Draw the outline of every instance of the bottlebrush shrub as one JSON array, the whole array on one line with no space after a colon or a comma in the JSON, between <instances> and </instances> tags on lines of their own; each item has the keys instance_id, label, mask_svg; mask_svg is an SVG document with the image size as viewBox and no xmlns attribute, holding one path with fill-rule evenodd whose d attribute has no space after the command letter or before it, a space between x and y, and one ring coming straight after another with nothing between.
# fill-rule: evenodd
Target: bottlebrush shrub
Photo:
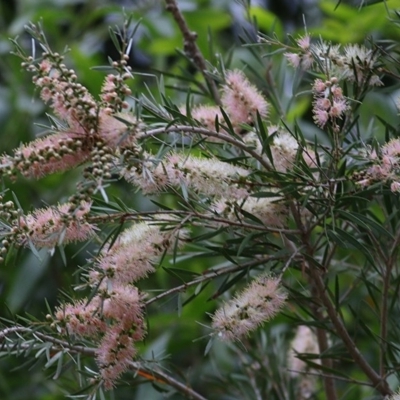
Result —
<instances>
[{"instance_id":1,"label":"bottlebrush shrub","mask_svg":"<svg viewBox=\"0 0 400 400\"><path fill-rule=\"evenodd\" d=\"M237 368L243 372L257 398L280 399L318 398L339 399L352 389L359 399L371 394L392 396L399 380L399 326L397 314L399 299L398 249L400 241L399 196L400 141L397 129L385 123L386 141L381 143L360 133L359 113L367 92L383 88L384 76L388 71L378 45L335 45L304 36L287 45L260 35L258 49L279 48L306 85L313 123L321 130L311 141L298 126L287 123L276 93L267 98L242 70L216 66L205 72L200 55L194 59L208 85L214 101L189 94L185 106L168 97L132 96L128 81L134 76L127 62L131 38L126 27L112 36L121 40L119 60L113 61L97 99L79 82L76 73L65 64L64 56L49 49L41 28L32 24L28 29L44 51L36 57L27 57L17 43L15 47L43 100L52 110L50 134L2 155L0 172L10 188L19 175L34 179L81 166L81 179L64 203L26 212L14 200L1 203L3 259L16 248L47 249L52 253L71 242L91 240L99 245L97 253L87 255L88 264L82 268L82 288L88 295L61 301L42 323L7 326L0 333L3 355L32 351L48 356L47 366L57 363L57 377L62 373L65 359L73 359L81 372L81 354L95 359L97 370L87 369L92 391L116 388L123 375L140 376L161 385L168 385L188 398L202 399L211 394L196 381L197 391L152 363L142 360L138 344L146 338L148 305L185 291L187 301L199 301L207 282L220 282L212 296L216 312L205 316L204 334L215 347L230 342L239 359ZM123 207L107 197L108 188L121 178L146 196L171 195L173 207L157 202L157 210L141 211L128 202ZM193 277L178 275L184 281L157 294L138 289L138 282L155 273L165 258L171 263L184 259ZM190 258L205 256L216 261L197 274L190 269ZM189 57L197 51L192 36L181 26ZM238 382L218 388L221 398L242 389ZM120 224L114 235L107 235L107 224ZM397 54L391 56L391 69L398 67ZM175 18L180 9L169 7ZM208 86L199 83L205 95ZM279 314L278 322L270 321Z\"/></svg>"}]
</instances>

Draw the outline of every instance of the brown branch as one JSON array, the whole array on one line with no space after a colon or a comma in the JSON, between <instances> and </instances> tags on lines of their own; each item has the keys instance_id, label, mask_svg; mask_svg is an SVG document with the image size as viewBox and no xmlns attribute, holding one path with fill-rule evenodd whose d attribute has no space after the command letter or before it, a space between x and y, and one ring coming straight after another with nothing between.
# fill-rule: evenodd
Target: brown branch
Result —
<instances>
[{"instance_id":1,"label":"brown branch","mask_svg":"<svg viewBox=\"0 0 400 400\"><path fill-rule=\"evenodd\" d=\"M328 400L337 400L337 397L334 379L333 375L329 374L325 375L323 380L324 384L325 392ZM321 328L317 327L316 331L319 351L321 355L322 354L327 351L329 347L327 334L326 330ZM311 303L311 307L313 311L315 319L321 322L324 318L324 317L320 309L320 305L318 304ZM321 363L326 369L333 370L333 364L332 359L329 358L321 357ZM312 286L312 292L315 292L315 286ZM313 293L315 298L316 293Z\"/></svg>"},{"instance_id":2,"label":"brown branch","mask_svg":"<svg viewBox=\"0 0 400 400\"><path fill-rule=\"evenodd\" d=\"M383 259L386 267L383 271L383 285L381 301L381 316L380 339L380 372L381 376L384 376L386 372L385 367L385 357L387 346L387 340L388 328L387 324L388 316L388 301L391 279L392 271L397 259L398 248L400 241L400 232L398 232L393 242L390 250L389 257ZM380 250L380 246L378 243L378 247Z\"/></svg>"},{"instance_id":3,"label":"brown branch","mask_svg":"<svg viewBox=\"0 0 400 400\"><path fill-rule=\"evenodd\" d=\"M348 332L342 321L337 313L333 304L327 294L325 286L319 271L311 265L309 265L309 272L315 284L318 293L318 297L322 302L325 307L329 317L335 328L336 332L346 346L347 350L353 359L360 367L373 384L376 389L383 395L389 395L393 394L387 383L370 365L360 352Z\"/></svg>"},{"instance_id":4,"label":"brown branch","mask_svg":"<svg viewBox=\"0 0 400 400\"><path fill-rule=\"evenodd\" d=\"M195 66L199 69L203 76L209 87L215 102L219 105L221 104L220 99L219 93L215 82L207 73L207 68L205 60L199 48L196 43L197 33L190 30L184 17L178 6L176 0L165 0L166 4L166 10L171 13L179 28L183 36L184 42L184 51L187 56L192 60Z\"/></svg>"}]
</instances>

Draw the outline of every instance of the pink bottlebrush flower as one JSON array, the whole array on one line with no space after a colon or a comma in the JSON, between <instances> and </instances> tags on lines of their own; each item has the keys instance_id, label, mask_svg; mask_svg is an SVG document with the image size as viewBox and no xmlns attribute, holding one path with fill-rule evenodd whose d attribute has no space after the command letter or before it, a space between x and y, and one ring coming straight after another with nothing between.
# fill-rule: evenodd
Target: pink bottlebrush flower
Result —
<instances>
[{"instance_id":1,"label":"pink bottlebrush flower","mask_svg":"<svg viewBox=\"0 0 400 400\"><path fill-rule=\"evenodd\" d=\"M99 316L100 306L98 299L93 299L88 303L86 299L77 302L72 304L67 304L57 308L55 314L55 318L61 325L62 332L65 330L70 335L76 335L82 337L93 337L105 331L107 327L106 321Z\"/></svg>"},{"instance_id":2,"label":"pink bottlebrush flower","mask_svg":"<svg viewBox=\"0 0 400 400\"><path fill-rule=\"evenodd\" d=\"M307 364L303 361L297 357L297 354L305 353L309 354L312 353L319 354L318 343L316 336L311 329L307 326L299 326L296 333L291 345L292 350L289 354L288 361L288 366L291 371L291 374L295 376L297 373L302 372L308 369ZM315 362L319 363L317 359Z\"/></svg>"},{"instance_id":3,"label":"pink bottlebrush flower","mask_svg":"<svg viewBox=\"0 0 400 400\"><path fill-rule=\"evenodd\" d=\"M22 217L20 217L19 224L22 231L21 244L26 246L30 243L39 248L52 248L61 243L66 244L71 242L87 240L95 234L96 227L86 221L85 217L90 212L90 203L83 202L78 206L68 203L61 205L56 208L52 207L36 210L32 213Z\"/></svg>"},{"instance_id":4,"label":"pink bottlebrush flower","mask_svg":"<svg viewBox=\"0 0 400 400\"><path fill-rule=\"evenodd\" d=\"M151 154L144 152L141 157L141 160L138 160L138 166L131 166L125 169L122 169L121 174L127 181L133 184L137 187L140 187L144 194L150 194L158 192L168 184L168 178L165 173L155 174L153 173L157 168L158 160L154 160L154 158Z\"/></svg>"},{"instance_id":5,"label":"pink bottlebrush flower","mask_svg":"<svg viewBox=\"0 0 400 400\"><path fill-rule=\"evenodd\" d=\"M68 334L100 340L96 353L96 358L106 389L110 389L118 378L128 367L136 353L134 343L143 339L146 332L140 295L137 288L129 285L122 285L114 284L106 289L101 289L89 302L85 299L72 304L63 305L56 310L55 317L62 332L66 331Z\"/></svg>"},{"instance_id":6,"label":"pink bottlebrush flower","mask_svg":"<svg viewBox=\"0 0 400 400\"><path fill-rule=\"evenodd\" d=\"M295 68L299 67L299 66L301 62L301 58L299 54L295 53L284 53L284 55L290 64Z\"/></svg>"},{"instance_id":7,"label":"pink bottlebrush flower","mask_svg":"<svg viewBox=\"0 0 400 400\"><path fill-rule=\"evenodd\" d=\"M286 132L281 132L275 136L273 142L271 146L271 152L273 157L274 165L275 169L280 172L285 172L293 168L294 163L296 154L298 149L298 143L293 136Z\"/></svg>"},{"instance_id":8,"label":"pink bottlebrush flower","mask_svg":"<svg viewBox=\"0 0 400 400\"><path fill-rule=\"evenodd\" d=\"M333 96L334 100L343 100L343 91L341 87L335 84L331 86L330 90Z\"/></svg>"},{"instance_id":9,"label":"pink bottlebrush flower","mask_svg":"<svg viewBox=\"0 0 400 400\"><path fill-rule=\"evenodd\" d=\"M248 195L248 191L235 182L249 175L250 171L212 158L208 159L172 153L165 161L158 165L153 174L158 178L159 175L166 175L168 184L177 187L183 186L191 188L198 193L208 196L217 197L225 196L223 197L241 198Z\"/></svg>"},{"instance_id":10,"label":"pink bottlebrush flower","mask_svg":"<svg viewBox=\"0 0 400 400\"><path fill-rule=\"evenodd\" d=\"M96 125L98 106L86 87L76 82L77 77L74 71L68 68L63 64L45 57L36 69L37 75L33 77L33 81L37 87L41 90L41 96L44 101L49 102L51 107L56 115L65 121L72 127L75 122L89 132Z\"/></svg>"},{"instance_id":11,"label":"pink bottlebrush flower","mask_svg":"<svg viewBox=\"0 0 400 400\"><path fill-rule=\"evenodd\" d=\"M282 227L287 224L288 210L286 206L279 202L280 198L263 198L248 197L238 200L233 200L229 198L222 198L214 203L211 208L213 212L231 221L243 220L245 217L241 217L240 209L254 216L260 220L266 227Z\"/></svg>"},{"instance_id":12,"label":"pink bottlebrush flower","mask_svg":"<svg viewBox=\"0 0 400 400\"><path fill-rule=\"evenodd\" d=\"M194 119L200 122L203 127L212 131L215 131L216 127L215 126L216 117L220 123L224 124L224 119L220 110L219 107L213 106L197 106L191 110L191 114ZM214 138L207 138L207 140L217 142L221 140ZM182 112L185 113L186 111Z\"/></svg>"},{"instance_id":13,"label":"pink bottlebrush flower","mask_svg":"<svg viewBox=\"0 0 400 400\"><path fill-rule=\"evenodd\" d=\"M255 330L258 326L274 317L284 305L287 295L280 289L280 280L266 275L262 275L257 278L241 293L232 300L226 303L216 311L212 319L212 327L217 333L219 338L225 341L230 341L237 340Z\"/></svg>"},{"instance_id":14,"label":"pink bottlebrush flower","mask_svg":"<svg viewBox=\"0 0 400 400\"><path fill-rule=\"evenodd\" d=\"M281 203L279 198L262 198L248 197L241 208L248 213L253 215L257 217L265 226L278 227L284 227L287 223L288 211L287 206Z\"/></svg>"},{"instance_id":15,"label":"pink bottlebrush flower","mask_svg":"<svg viewBox=\"0 0 400 400\"><path fill-rule=\"evenodd\" d=\"M398 139L393 139L388 142L382 146L382 150L381 150L383 155L386 155L395 159L398 159L400 156L400 140Z\"/></svg>"},{"instance_id":16,"label":"pink bottlebrush flower","mask_svg":"<svg viewBox=\"0 0 400 400\"><path fill-rule=\"evenodd\" d=\"M112 389L120 375L128 369L130 363L136 355L137 351L134 345L133 339L116 325L107 331L98 348L96 351L97 355L96 360L100 368L100 373L103 380L105 389L108 390Z\"/></svg>"},{"instance_id":17,"label":"pink bottlebrush flower","mask_svg":"<svg viewBox=\"0 0 400 400\"><path fill-rule=\"evenodd\" d=\"M99 115L98 128L97 132L107 145L112 148L128 146L136 142L137 138L132 130L132 126L137 127L138 122L132 115L120 113L112 116L103 111L101 111Z\"/></svg>"},{"instance_id":18,"label":"pink bottlebrush flower","mask_svg":"<svg viewBox=\"0 0 400 400\"><path fill-rule=\"evenodd\" d=\"M131 285L127 285L113 284L108 291L107 295L103 301L101 307L102 315L109 320L111 320L127 330L132 330L132 327L135 327L135 341L142 340L145 334L144 327L143 312L141 304L141 298L138 289Z\"/></svg>"},{"instance_id":19,"label":"pink bottlebrush flower","mask_svg":"<svg viewBox=\"0 0 400 400\"><path fill-rule=\"evenodd\" d=\"M313 119L316 125L322 128L325 126L329 119L329 113L325 110L314 108L313 111L314 114Z\"/></svg>"},{"instance_id":20,"label":"pink bottlebrush flower","mask_svg":"<svg viewBox=\"0 0 400 400\"><path fill-rule=\"evenodd\" d=\"M319 42L311 45L311 52L323 63L328 67L326 68L332 68L332 64L336 65L343 65L342 56L340 52L340 45L331 45L333 44L322 41Z\"/></svg>"},{"instance_id":21,"label":"pink bottlebrush flower","mask_svg":"<svg viewBox=\"0 0 400 400\"><path fill-rule=\"evenodd\" d=\"M331 106L332 105L330 100L329 99L324 97L319 97L321 98L317 98L314 104L314 107L321 110L329 110Z\"/></svg>"},{"instance_id":22,"label":"pink bottlebrush flower","mask_svg":"<svg viewBox=\"0 0 400 400\"><path fill-rule=\"evenodd\" d=\"M226 196L236 198L241 198L248 195L248 191L242 182L245 177L249 175L250 171L212 158L208 159L190 156L184 154L172 153L156 166L155 164L147 163L148 168L147 171L142 170L140 174L135 170L131 170L125 173L125 179L140 187L147 193L152 193L157 192L163 189L168 185L178 187L192 188L195 192L206 196L215 197Z\"/></svg>"},{"instance_id":23,"label":"pink bottlebrush flower","mask_svg":"<svg viewBox=\"0 0 400 400\"><path fill-rule=\"evenodd\" d=\"M310 69L311 69L314 63L314 55L309 51L308 51L304 53L301 58L301 63L300 63L302 70L306 71Z\"/></svg>"},{"instance_id":24,"label":"pink bottlebrush flower","mask_svg":"<svg viewBox=\"0 0 400 400\"><path fill-rule=\"evenodd\" d=\"M329 116L332 118L341 118L342 114L348 109L348 105L346 100L343 97L342 99L334 100L332 105L329 111Z\"/></svg>"},{"instance_id":25,"label":"pink bottlebrush flower","mask_svg":"<svg viewBox=\"0 0 400 400\"><path fill-rule=\"evenodd\" d=\"M317 160L316 155L314 151L310 149L304 149L303 154L303 158L306 164L311 168L316 167L317 165Z\"/></svg>"},{"instance_id":26,"label":"pink bottlebrush flower","mask_svg":"<svg viewBox=\"0 0 400 400\"><path fill-rule=\"evenodd\" d=\"M109 280L118 284L128 284L136 281L146 276L154 271L153 263L166 251L176 244L178 232L175 233L173 237L167 232L162 232L158 226L145 223L137 223L122 233L111 249L104 248L95 265L98 270L91 274L91 278L95 283L98 279L98 272L108 277ZM179 232L179 239L185 238L186 232L182 228Z\"/></svg>"},{"instance_id":27,"label":"pink bottlebrush flower","mask_svg":"<svg viewBox=\"0 0 400 400\"><path fill-rule=\"evenodd\" d=\"M67 131L63 131L36 140L15 150L13 158L13 166L26 177L37 178L53 173L65 171L74 167L88 160L90 156L90 148L85 145L86 138L75 132Z\"/></svg>"},{"instance_id":28,"label":"pink bottlebrush flower","mask_svg":"<svg viewBox=\"0 0 400 400\"><path fill-rule=\"evenodd\" d=\"M242 71L237 70L227 72L225 85L223 87L223 91L221 100L222 104L229 116L234 127L242 123L253 123L257 111L263 117L267 116L269 107L267 102L255 86L251 84L243 73Z\"/></svg>"},{"instance_id":29,"label":"pink bottlebrush flower","mask_svg":"<svg viewBox=\"0 0 400 400\"><path fill-rule=\"evenodd\" d=\"M53 67L51 63L48 59L43 59L39 64L39 70L43 73L47 75L49 75Z\"/></svg>"},{"instance_id":30,"label":"pink bottlebrush flower","mask_svg":"<svg viewBox=\"0 0 400 400\"><path fill-rule=\"evenodd\" d=\"M309 35L304 35L306 36L300 37L300 38L296 40L296 42L301 49L304 50L308 50L310 46L310 43L311 39Z\"/></svg>"},{"instance_id":31,"label":"pink bottlebrush flower","mask_svg":"<svg viewBox=\"0 0 400 400\"><path fill-rule=\"evenodd\" d=\"M102 93L108 93L113 92L116 90L116 86L115 82L116 80L116 76L112 74L108 74L105 79L101 91L102 89Z\"/></svg>"},{"instance_id":32,"label":"pink bottlebrush flower","mask_svg":"<svg viewBox=\"0 0 400 400\"><path fill-rule=\"evenodd\" d=\"M123 75L116 75L110 74L106 76L104 83L102 87L100 96L104 104L101 107L110 109L114 113L116 113L129 106L124 100L126 96L131 94L131 90L125 82L125 79L129 78L130 74L127 73Z\"/></svg>"},{"instance_id":33,"label":"pink bottlebrush flower","mask_svg":"<svg viewBox=\"0 0 400 400\"><path fill-rule=\"evenodd\" d=\"M346 76L350 81L356 81L361 84L363 83L367 83L371 86L379 86L383 84L377 75L371 74L374 69L378 59L378 53L357 44L355 45L349 45L345 47L345 51L344 60Z\"/></svg>"},{"instance_id":34,"label":"pink bottlebrush flower","mask_svg":"<svg viewBox=\"0 0 400 400\"><path fill-rule=\"evenodd\" d=\"M297 141L293 136L286 132L279 132L279 128L275 126L270 126L268 129L268 135L276 134L275 135L270 147L275 169L280 172L285 172L293 168L295 159L299 145ZM254 132L250 132L243 136L243 141L248 145L252 147L261 155L263 154L263 146L258 137ZM304 158L307 163L307 157L305 153L309 151L306 147L304 150ZM268 163L271 163L267 156L263 155L264 160ZM315 162L313 162L313 166L315 166ZM309 154L314 154L313 152Z\"/></svg>"},{"instance_id":35,"label":"pink bottlebrush flower","mask_svg":"<svg viewBox=\"0 0 400 400\"><path fill-rule=\"evenodd\" d=\"M396 181L393 181L391 184L390 188L393 193L399 193L400 191L400 182Z\"/></svg>"},{"instance_id":36,"label":"pink bottlebrush flower","mask_svg":"<svg viewBox=\"0 0 400 400\"><path fill-rule=\"evenodd\" d=\"M322 95L325 91L327 88L326 83L320 79L315 79L314 83L313 84L313 92L318 93L316 94Z\"/></svg>"},{"instance_id":37,"label":"pink bottlebrush flower","mask_svg":"<svg viewBox=\"0 0 400 400\"><path fill-rule=\"evenodd\" d=\"M373 51L363 46L356 44L351 44L344 47L344 51L345 55L344 56L348 65L354 65L372 66L376 59L376 55L374 55Z\"/></svg>"},{"instance_id":38,"label":"pink bottlebrush flower","mask_svg":"<svg viewBox=\"0 0 400 400\"><path fill-rule=\"evenodd\" d=\"M373 75L369 78L368 83L371 86L383 86L384 84L380 78L376 75Z\"/></svg>"},{"instance_id":39,"label":"pink bottlebrush flower","mask_svg":"<svg viewBox=\"0 0 400 400\"><path fill-rule=\"evenodd\" d=\"M335 121L341 118L345 111L349 108L347 100L343 97L342 90L338 84L337 85L338 79L333 76L330 80L324 83L319 79L315 79L313 86L314 99L313 106L313 118L316 125L322 128L330 121L335 125Z\"/></svg>"},{"instance_id":40,"label":"pink bottlebrush flower","mask_svg":"<svg viewBox=\"0 0 400 400\"><path fill-rule=\"evenodd\" d=\"M376 165L371 166L367 171L368 176L374 181L386 181L390 176L391 170L391 166L389 165L380 165L376 164Z\"/></svg>"}]
</instances>

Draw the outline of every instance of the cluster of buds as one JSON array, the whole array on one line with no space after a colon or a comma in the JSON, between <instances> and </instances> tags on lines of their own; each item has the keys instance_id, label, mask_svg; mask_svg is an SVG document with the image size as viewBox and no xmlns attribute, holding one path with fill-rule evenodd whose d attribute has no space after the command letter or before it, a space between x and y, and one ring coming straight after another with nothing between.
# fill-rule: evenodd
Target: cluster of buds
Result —
<instances>
[{"instance_id":1,"label":"cluster of buds","mask_svg":"<svg viewBox=\"0 0 400 400\"><path fill-rule=\"evenodd\" d=\"M353 175L353 179L360 185L363 187L369 186L377 182L390 182L390 190L395 193L400 193L400 139L393 139L380 147L379 152L373 150L367 153L368 159L369 162L373 161L373 164L364 170Z\"/></svg>"},{"instance_id":2,"label":"cluster of buds","mask_svg":"<svg viewBox=\"0 0 400 400\"><path fill-rule=\"evenodd\" d=\"M15 243L15 240L14 240L20 231L15 225L19 214L16 208L14 202L10 201L3 202L3 196L0 196L0 218L2 221L2 226L0 232L4 236L0 244L0 264L4 261L6 255L11 245Z\"/></svg>"},{"instance_id":3,"label":"cluster of buds","mask_svg":"<svg viewBox=\"0 0 400 400\"><path fill-rule=\"evenodd\" d=\"M56 115L64 121L75 131L80 133L83 129L89 132L95 132L97 124L98 105L92 96L84 86L77 82L77 76L74 70L68 68L63 62L63 56L57 53L53 53L49 51L45 51L42 55L42 60L39 64L35 64L33 58L28 58L27 62L22 63L22 66L26 68L29 72L34 72L33 81L40 90L41 97L45 102L49 102Z\"/></svg>"},{"instance_id":4,"label":"cluster of buds","mask_svg":"<svg viewBox=\"0 0 400 400\"><path fill-rule=\"evenodd\" d=\"M125 82L126 80L131 78L131 73L126 72L119 75L109 74L106 78L101 91L101 98L104 103L104 110L106 113L113 114L120 112L124 109L129 108L129 104L125 101L123 99L131 94L131 90ZM122 67L131 69L127 64L128 56L123 54L121 62L114 62L113 65L114 68Z\"/></svg>"},{"instance_id":5,"label":"cluster of buds","mask_svg":"<svg viewBox=\"0 0 400 400\"><path fill-rule=\"evenodd\" d=\"M125 82L131 76L126 54L121 54L121 60L113 62L117 74L110 74L106 77L100 96L97 101L82 84L78 83L75 71L68 68L63 61L63 56L48 49L43 52L39 62L28 56L21 65L34 74L33 82L40 91L41 98L49 104L58 120L54 119L51 129L53 133L22 146L15 150L13 155L3 155L0 159L0 173L14 178L18 172L29 178L40 178L51 173L62 172L84 163L89 164L84 173L84 181L78 184L78 193L69 199L78 205L82 200L90 201L92 194L99 190L106 199L104 188L105 184L112 176L112 171L122 151L137 146L137 138L142 128L141 122L136 120L132 115L121 111L129 107L124 98L132 93Z\"/></svg>"},{"instance_id":6,"label":"cluster of buds","mask_svg":"<svg viewBox=\"0 0 400 400\"><path fill-rule=\"evenodd\" d=\"M349 108L348 103L343 94L342 88L339 86L337 78L333 77L325 82L320 79L315 79L313 86L313 93L314 97L313 108L313 118L317 126L323 128L329 121L334 131L339 131L340 128L337 121L341 119L346 110Z\"/></svg>"},{"instance_id":7,"label":"cluster of buds","mask_svg":"<svg viewBox=\"0 0 400 400\"><path fill-rule=\"evenodd\" d=\"M309 34L296 40L297 48L292 49L294 52L287 52L284 54L289 63L296 68L300 68L304 70L317 70L323 73L328 77L335 76L342 80L342 79L357 83L360 87L364 85L374 86L378 86L382 84L378 76L375 72L378 65L378 54L372 50L360 45L346 45L342 51L340 45L334 45L330 43L322 41L316 43L312 43Z\"/></svg>"}]
</instances>

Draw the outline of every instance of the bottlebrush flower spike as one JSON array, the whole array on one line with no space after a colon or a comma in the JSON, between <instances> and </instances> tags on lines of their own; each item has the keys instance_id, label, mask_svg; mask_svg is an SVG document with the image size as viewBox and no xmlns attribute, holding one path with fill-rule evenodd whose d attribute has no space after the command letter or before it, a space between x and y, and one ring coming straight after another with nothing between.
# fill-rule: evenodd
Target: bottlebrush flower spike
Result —
<instances>
[{"instance_id":1,"label":"bottlebrush flower spike","mask_svg":"<svg viewBox=\"0 0 400 400\"><path fill-rule=\"evenodd\" d=\"M315 354L316 357L319 354L318 341L316 336L308 326L299 326L295 336L291 344L291 349L288 356L288 366L291 377L297 377L298 399L301 400L309 399L316 390L317 388L317 384L316 375L306 373L311 370L315 373L306 363L298 357L298 354L306 353L309 354ZM319 359L312 359L312 362L319 364L321 363Z\"/></svg>"},{"instance_id":2,"label":"bottlebrush flower spike","mask_svg":"<svg viewBox=\"0 0 400 400\"><path fill-rule=\"evenodd\" d=\"M226 75L226 82L223 87L221 101L223 106L226 110L231 120L233 126L244 123L250 124L254 122L257 111L263 117L267 116L269 107L267 102L255 86L250 83L244 73L238 70L228 71Z\"/></svg>"},{"instance_id":3,"label":"bottlebrush flower spike","mask_svg":"<svg viewBox=\"0 0 400 400\"><path fill-rule=\"evenodd\" d=\"M186 231L182 229L177 232L162 232L159 226L153 225L146 223L137 223L123 232L111 249L104 248L95 263L95 269L90 274L91 282L96 285L103 277L107 277L109 281L118 284L129 284L147 276L150 273L154 272L153 263L165 252L175 245L175 241L183 239L186 235Z\"/></svg>"},{"instance_id":4,"label":"bottlebrush flower spike","mask_svg":"<svg viewBox=\"0 0 400 400\"><path fill-rule=\"evenodd\" d=\"M106 290L101 290L89 301L85 299L72 304L68 304L58 308L55 314L56 323L64 333L93 339L99 342L96 352L96 359L106 389L111 389L117 379L128 367L136 353L135 342L142 340L146 331L140 294L136 287L129 285L121 285L115 284Z\"/></svg>"},{"instance_id":5,"label":"bottlebrush flower spike","mask_svg":"<svg viewBox=\"0 0 400 400\"><path fill-rule=\"evenodd\" d=\"M261 324L267 321L276 315L283 306L287 296L280 287L280 280L266 275L261 275L252 282L242 293L238 295L232 300L226 303L216 311L212 319L212 327L217 333L219 338L225 341L230 341L237 340L254 330Z\"/></svg>"},{"instance_id":6,"label":"bottlebrush flower spike","mask_svg":"<svg viewBox=\"0 0 400 400\"><path fill-rule=\"evenodd\" d=\"M224 196L236 199L246 197L249 193L245 186L244 178L250 174L250 170L220 161L215 158L203 158L185 155L185 154L172 153L156 166L154 167L155 163L148 163L148 173L139 173L133 169L125 174L127 180L141 187L145 193L153 193L162 190L168 185L173 186L178 188L182 186L193 189L197 193L207 196L218 198Z\"/></svg>"},{"instance_id":7,"label":"bottlebrush flower spike","mask_svg":"<svg viewBox=\"0 0 400 400\"><path fill-rule=\"evenodd\" d=\"M194 108L191 112L192 117L196 120L199 121L202 126L210 130L215 131L216 127L215 128L216 117L220 123L224 121L223 116L219 107L215 106L200 105ZM219 143L220 139L214 138L208 138L209 141L215 141ZM185 114L186 110L181 110Z\"/></svg>"},{"instance_id":8,"label":"bottlebrush flower spike","mask_svg":"<svg viewBox=\"0 0 400 400\"><path fill-rule=\"evenodd\" d=\"M71 203L66 203L56 207L51 207L36 210L32 213L19 218L19 228L21 232L19 239L20 244L27 246L31 242L35 247L52 249L59 244L66 244L71 242L87 240L95 234L96 227L86 221L86 216L90 210L90 204L86 202L82 202L79 206Z\"/></svg>"},{"instance_id":9,"label":"bottlebrush flower spike","mask_svg":"<svg viewBox=\"0 0 400 400\"><path fill-rule=\"evenodd\" d=\"M99 116L99 123L97 131L100 138L104 141L106 145L112 149L119 147L121 148L128 147L136 143L138 134L142 126L142 124L131 115L126 113L120 113L113 115L109 115L105 110L101 110Z\"/></svg>"},{"instance_id":10,"label":"bottlebrush flower spike","mask_svg":"<svg viewBox=\"0 0 400 400\"><path fill-rule=\"evenodd\" d=\"M287 224L288 210L287 206L279 202L280 198L276 197L266 198L257 198L248 196L250 197L234 200L227 198L223 198L215 202L212 206L213 212L231 221L237 222L245 219L244 214L241 219L241 210L252 215L260 220L266 227L282 227Z\"/></svg>"},{"instance_id":11,"label":"bottlebrush flower spike","mask_svg":"<svg viewBox=\"0 0 400 400\"><path fill-rule=\"evenodd\" d=\"M14 156L4 156L2 160L3 165L12 172L18 171L26 177L37 179L49 174L68 170L88 160L90 156L90 148L87 143L87 140L76 132L67 130L56 133L43 138L38 139L15 150Z\"/></svg>"}]
</instances>

